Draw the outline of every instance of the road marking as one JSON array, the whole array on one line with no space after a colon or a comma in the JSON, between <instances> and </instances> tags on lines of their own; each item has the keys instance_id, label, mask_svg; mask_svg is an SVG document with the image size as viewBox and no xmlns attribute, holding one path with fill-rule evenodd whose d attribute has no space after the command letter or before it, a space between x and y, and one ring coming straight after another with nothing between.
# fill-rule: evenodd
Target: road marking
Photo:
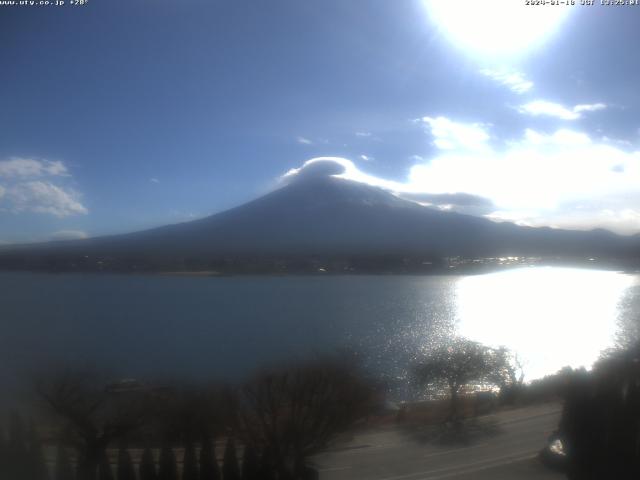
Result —
<instances>
[{"instance_id":1,"label":"road marking","mask_svg":"<svg viewBox=\"0 0 640 480\"><path fill-rule=\"evenodd\" d=\"M478 461L471 463L454 465L447 467L437 469L390 477L385 477L379 480L407 480L411 479L418 480L435 480L461 474L473 472L504 465L531 458L537 457L538 450L533 451L527 450L528 451ZM440 473L443 475L432 477L428 475L439 474ZM456 470L461 468L466 470Z\"/></svg>"}]
</instances>

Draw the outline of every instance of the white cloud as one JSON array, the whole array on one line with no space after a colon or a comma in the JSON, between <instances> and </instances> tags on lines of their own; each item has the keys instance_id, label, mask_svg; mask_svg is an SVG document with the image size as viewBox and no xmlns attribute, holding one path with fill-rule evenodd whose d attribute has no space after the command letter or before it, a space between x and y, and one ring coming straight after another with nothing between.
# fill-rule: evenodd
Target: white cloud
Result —
<instances>
[{"instance_id":1,"label":"white cloud","mask_svg":"<svg viewBox=\"0 0 640 480\"><path fill-rule=\"evenodd\" d=\"M502 150L490 150L481 155L465 154L441 155L424 164L414 166L410 174L410 182L432 192L460 191L490 198L498 205L508 210L541 209L553 209L561 207L563 203L592 198L602 198L613 195L624 195L637 190L637 185L640 181L640 154L635 152L629 153L613 146L593 141L586 133L563 129L549 135L530 130L525 131L523 138L507 143ZM619 166L624 170L624 175L617 171Z\"/></svg>"},{"instance_id":2,"label":"white cloud","mask_svg":"<svg viewBox=\"0 0 640 480\"><path fill-rule=\"evenodd\" d=\"M59 217L82 214L86 214L87 210L80 200L80 194L67 185L71 176L63 162L29 158L13 157L7 160L0 161L0 198L2 202L0 211L16 213L27 212L50 214Z\"/></svg>"},{"instance_id":3,"label":"white cloud","mask_svg":"<svg viewBox=\"0 0 640 480\"><path fill-rule=\"evenodd\" d=\"M339 178L343 178L381 187L393 191L398 191L402 189L402 184L392 181L385 180L365 173L358 169L352 161L341 157L318 157L305 161L301 167L290 169L280 179L285 183L303 175L307 176L333 176Z\"/></svg>"},{"instance_id":4,"label":"white cloud","mask_svg":"<svg viewBox=\"0 0 640 480\"><path fill-rule=\"evenodd\" d=\"M588 228L600 226L627 233L640 230L640 224L625 212L630 209L640 210L640 194L636 186L640 183L640 152L624 150L616 146L594 140L583 132L561 129L550 135L528 129L520 139L507 143L501 150L493 150L483 155L442 155L411 169L408 184L431 192L464 192L490 198L499 208L493 217L524 222L533 225L548 225L572 228ZM603 216L602 211L610 211Z\"/></svg>"},{"instance_id":5,"label":"white cloud","mask_svg":"<svg viewBox=\"0 0 640 480\"><path fill-rule=\"evenodd\" d=\"M523 94L533 89L534 83L526 78L524 74L519 72L503 69L498 70L488 69L484 69L479 72L504 86L505 86L515 93L519 94Z\"/></svg>"},{"instance_id":6,"label":"white cloud","mask_svg":"<svg viewBox=\"0 0 640 480\"><path fill-rule=\"evenodd\" d=\"M149 179L150 184L151 183L158 184L160 183L160 180L157 178L153 177Z\"/></svg>"},{"instance_id":7,"label":"white cloud","mask_svg":"<svg viewBox=\"0 0 640 480\"><path fill-rule=\"evenodd\" d=\"M314 143L309 139L301 136L296 137L296 141L300 144L306 145L310 145Z\"/></svg>"},{"instance_id":8,"label":"white cloud","mask_svg":"<svg viewBox=\"0 0 640 480\"><path fill-rule=\"evenodd\" d=\"M49 240L55 240L53 241L62 240L72 240L85 239L89 237L86 232L79 230L60 230L49 235Z\"/></svg>"},{"instance_id":9,"label":"white cloud","mask_svg":"<svg viewBox=\"0 0 640 480\"><path fill-rule=\"evenodd\" d=\"M552 134L543 134L531 129L526 129L524 133L524 138L516 141L507 143L512 147L517 148L524 143L534 146L541 149L545 146L550 147L554 149L560 146L566 147L571 146L589 145L593 143L590 137L583 133L566 129L560 129Z\"/></svg>"},{"instance_id":10,"label":"white cloud","mask_svg":"<svg viewBox=\"0 0 640 480\"><path fill-rule=\"evenodd\" d=\"M62 162L58 161L39 160L30 158L13 157L8 160L0 161L0 177L10 178L15 177L31 177L54 176L67 176L68 172L66 167Z\"/></svg>"},{"instance_id":11,"label":"white cloud","mask_svg":"<svg viewBox=\"0 0 640 480\"><path fill-rule=\"evenodd\" d=\"M373 135L369 132L360 131L355 133L355 135L359 137L370 137Z\"/></svg>"},{"instance_id":12,"label":"white cloud","mask_svg":"<svg viewBox=\"0 0 640 480\"><path fill-rule=\"evenodd\" d=\"M520 137L495 147L481 140L484 136L476 137L476 141L461 143L482 146L478 148L443 149L429 160L414 157L415 163L404 182L393 181L370 175L359 169L348 159L332 157L320 157L307 161L302 168L289 170L288 176L298 175L301 170L317 166L319 172L381 187L411 197L421 194L457 194L464 193L488 199L495 205L490 217L538 226L545 225L569 228L583 228L604 227L623 233L640 232L640 152L602 141L600 137L592 137L583 131L560 129L550 135L527 128Z\"/></svg>"},{"instance_id":13,"label":"white cloud","mask_svg":"<svg viewBox=\"0 0 640 480\"><path fill-rule=\"evenodd\" d=\"M581 104L577 105L572 108L567 108L561 104L542 100L536 100L519 106L517 110L521 113L536 116L549 116L565 120L576 120L582 117L582 112L594 112L600 110L605 109L606 105L602 103L588 104Z\"/></svg>"},{"instance_id":14,"label":"white cloud","mask_svg":"<svg viewBox=\"0 0 640 480\"><path fill-rule=\"evenodd\" d=\"M358 157L361 159L361 160L369 162L374 160L374 158L363 154Z\"/></svg>"},{"instance_id":15,"label":"white cloud","mask_svg":"<svg viewBox=\"0 0 640 480\"><path fill-rule=\"evenodd\" d=\"M354 173L358 171L354 163L349 160L339 157L317 157L309 160L305 161L301 167L288 170L281 178L283 181L288 181L303 174L303 170L306 173L312 172L314 176L318 175L323 176L338 176L343 174L347 171Z\"/></svg>"},{"instance_id":16,"label":"white cloud","mask_svg":"<svg viewBox=\"0 0 640 480\"><path fill-rule=\"evenodd\" d=\"M536 116L550 116L566 120L575 120L580 118L580 114L569 109L560 104L541 100L537 100L520 106L518 109L520 113Z\"/></svg>"},{"instance_id":17,"label":"white cloud","mask_svg":"<svg viewBox=\"0 0 640 480\"><path fill-rule=\"evenodd\" d=\"M431 117L424 117L420 120L429 130L434 139L433 142L436 147L442 150L483 150L487 147L487 143L490 138L483 124L477 123L463 123L455 122L445 117L440 116L435 118Z\"/></svg>"},{"instance_id":18,"label":"white cloud","mask_svg":"<svg viewBox=\"0 0 640 480\"><path fill-rule=\"evenodd\" d=\"M607 108L607 105L603 103L596 103L594 104L580 104L575 106L573 110L577 113L586 112L592 112L605 109Z\"/></svg>"},{"instance_id":19,"label":"white cloud","mask_svg":"<svg viewBox=\"0 0 640 480\"><path fill-rule=\"evenodd\" d=\"M10 205L10 210L17 213L23 212L44 213L50 214L59 217L64 217L72 215L87 214L88 210L84 207L80 201L78 193L71 189L55 185L47 181L34 180L31 181L19 183L7 189L6 197Z\"/></svg>"}]
</instances>

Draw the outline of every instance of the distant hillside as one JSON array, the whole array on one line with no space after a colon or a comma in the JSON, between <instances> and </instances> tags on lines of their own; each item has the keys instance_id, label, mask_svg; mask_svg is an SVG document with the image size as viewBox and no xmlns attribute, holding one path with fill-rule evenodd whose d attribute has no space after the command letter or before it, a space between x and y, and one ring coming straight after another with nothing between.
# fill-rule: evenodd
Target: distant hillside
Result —
<instances>
[{"instance_id":1,"label":"distant hillside","mask_svg":"<svg viewBox=\"0 0 640 480\"><path fill-rule=\"evenodd\" d=\"M497 223L483 218L436 210L399 198L384 190L363 184L331 177L301 179L239 207L198 220L122 235L7 247L0 251L0 269L88 270L234 270L229 266L250 265L281 265L293 265L297 262L337 261L347 266L348 259L392 259L434 265L442 257L546 256L627 258L636 257L640 251L640 238L619 236L605 230L579 231L523 227L510 223Z\"/></svg>"}]
</instances>

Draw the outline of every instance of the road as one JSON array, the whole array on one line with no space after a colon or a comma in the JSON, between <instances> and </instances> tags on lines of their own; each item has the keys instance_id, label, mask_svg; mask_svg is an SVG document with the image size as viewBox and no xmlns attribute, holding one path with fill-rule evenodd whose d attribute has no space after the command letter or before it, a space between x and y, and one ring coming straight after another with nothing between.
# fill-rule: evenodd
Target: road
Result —
<instances>
[{"instance_id":1,"label":"road","mask_svg":"<svg viewBox=\"0 0 640 480\"><path fill-rule=\"evenodd\" d=\"M560 404L546 404L508 411L480 418L476 427L469 430L466 441L438 440L437 433L432 430L419 430L398 426L383 427L377 430L358 433L347 443L316 458L321 480L431 480L460 479L464 480L563 479L564 475L551 471L538 462L537 454L546 443L547 437L556 429L560 413Z\"/></svg>"}]
</instances>

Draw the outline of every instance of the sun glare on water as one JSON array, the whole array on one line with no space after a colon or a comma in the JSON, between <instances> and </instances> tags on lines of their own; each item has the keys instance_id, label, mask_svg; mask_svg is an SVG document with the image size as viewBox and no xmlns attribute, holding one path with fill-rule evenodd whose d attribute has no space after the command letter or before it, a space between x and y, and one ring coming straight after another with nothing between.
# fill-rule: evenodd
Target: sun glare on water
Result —
<instances>
[{"instance_id":1,"label":"sun glare on water","mask_svg":"<svg viewBox=\"0 0 640 480\"><path fill-rule=\"evenodd\" d=\"M477 276L464 277L457 283L456 298L459 335L493 346L504 345L517 353L524 362L526 378L530 380L555 372L564 366L589 368L603 349L610 347L613 343L620 313L620 304L628 288L636 281L633 276L615 272L581 269L549 268L528 268Z\"/></svg>"},{"instance_id":2,"label":"sun glare on water","mask_svg":"<svg viewBox=\"0 0 640 480\"><path fill-rule=\"evenodd\" d=\"M432 21L444 34L461 47L474 52L479 55L501 56L515 55L523 52L545 41L556 30L571 11L571 6L561 5L533 6L518 0L493 0L489 1L469 0L423 0Z\"/></svg>"}]
</instances>

